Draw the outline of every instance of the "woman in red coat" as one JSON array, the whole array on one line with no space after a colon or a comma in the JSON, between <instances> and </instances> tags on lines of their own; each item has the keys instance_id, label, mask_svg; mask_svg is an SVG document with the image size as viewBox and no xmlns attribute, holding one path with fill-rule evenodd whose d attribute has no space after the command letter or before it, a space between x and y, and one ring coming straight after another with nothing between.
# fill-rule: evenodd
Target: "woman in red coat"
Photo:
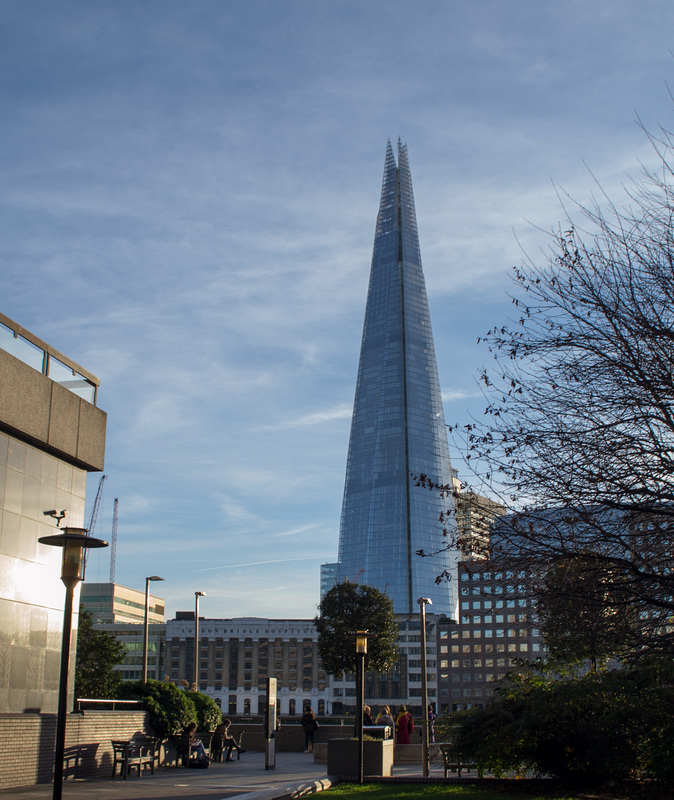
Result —
<instances>
[{"instance_id":1,"label":"woman in red coat","mask_svg":"<svg viewBox=\"0 0 674 800\"><path fill-rule=\"evenodd\" d=\"M407 711L404 705L399 708L396 718L396 744L411 744L410 735L414 729L414 721L410 713Z\"/></svg>"}]
</instances>

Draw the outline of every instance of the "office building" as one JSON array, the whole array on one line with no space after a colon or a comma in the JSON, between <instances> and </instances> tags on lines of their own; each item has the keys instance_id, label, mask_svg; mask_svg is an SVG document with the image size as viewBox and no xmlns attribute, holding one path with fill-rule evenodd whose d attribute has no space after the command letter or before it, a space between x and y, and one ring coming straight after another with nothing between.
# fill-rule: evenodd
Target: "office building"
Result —
<instances>
[{"instance_id":1,"label":"office building","mask_svg":"<svg viewBox=\"0 0 674 800\"><path fill-rule=\"evenodd\" d=\"M542 637L538 624L530 570L510 567L504 559L498 562L479 559L459 563L460 608L458 621L443 619L438 623L438 708L440 712L457 711L484 704L499 680L525 662L532 662L545 656Z\"/></svg>"},{"instance_id":2,"label":"office building","mask_svg":"<svg viewBox=\"0 0 674 800\"><path fill-rule=\"evenodd\" d=\"M418 597L430 597L436 614L455 613L455 578L458 550L454 545L455 519L448 517L449 539L444 539L438 517L452 505L452 497L442 498L434 491L415 487L412 475L425 474L436 483L450 485L451 470L446 429L419 244L407 148L398 143L398 165L390 142L387 147L382 190L375 237L349 445L339 540L338 579L358 580L388 593L398 614L416 613ZM435 583L436 576L445 573L453 577L450 582ZM421 550L432 555L422 557L416 554Z\"/></svg>"},{"instance_id":3,"label":"office building","mask_svg":"<svg viewBox=\"0 0 674 800\"><path fill-rule=\"evenodd\" d=\"M96 629L107 633L113 636L125 646L126 656L122 663L113 668L122 673L122 679L134 681L142 680L143 651L144 639L144 625L136 623L111 622L94 624ZM166 651L166 624L153 623L148 625L148 644L147 677L154 680L164 680L166 673L165 655Z\"/></svg>"},{"instance_id":4,"label":"office building","mask_svg":"<svg viewBox=\"0 0 674 800\"><path fill-rule=\"evenodd\" d=\"M145 593L116 583L90 583L86 582L82 584L80 602L82 607L91 613L95 625L102 623L144 623L145 613ZM165 604L163 599L150 594L148 606L148 623L153 624L160 624L164 622Z\"/></svg>"},{"instance_id":5,"label":"office building","mask_svg":"<svg viewBox=\"0 0 674 800\"><path fill-rule=\"evenodd\" d=\"M38 543L40 537L57 534L57 521L63 526L84 527L86 473L104 469L106 414L96 406L99 379L0 313L0 576L0 712L53 712L57 710L65 588L60 580L62 549ZM72 638L71 676L74 671L76 630Z\"/></svg>"}]
</instances>

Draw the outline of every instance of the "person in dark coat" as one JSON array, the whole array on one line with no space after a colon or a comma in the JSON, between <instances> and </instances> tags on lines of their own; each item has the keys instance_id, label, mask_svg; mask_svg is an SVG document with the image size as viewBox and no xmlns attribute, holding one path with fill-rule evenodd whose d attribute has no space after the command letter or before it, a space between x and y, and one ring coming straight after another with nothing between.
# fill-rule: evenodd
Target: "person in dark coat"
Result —
<instances>
[{"instance_id":1,"label":"person in dark coat","mask_svg":"<svg viewBox=\"0 0 674 800\"><path fill-rule=\"evenodd\" d=\"M435 743L435 721L437 717L433 709L433 705L428 705L428 739L429 743Z\"/></svg>"},{"instance_id":2,"label":"person in dark coat","mask_svg":"<svg viewBox=\"0 0 674 800\"><path fill-rule=\"evenodd\" d=\"M314 734L315 730L317 730L319 726L311 706L306 706L301 722L305 735L305 753L313 752Z\"/></svg>"}]
</instances>

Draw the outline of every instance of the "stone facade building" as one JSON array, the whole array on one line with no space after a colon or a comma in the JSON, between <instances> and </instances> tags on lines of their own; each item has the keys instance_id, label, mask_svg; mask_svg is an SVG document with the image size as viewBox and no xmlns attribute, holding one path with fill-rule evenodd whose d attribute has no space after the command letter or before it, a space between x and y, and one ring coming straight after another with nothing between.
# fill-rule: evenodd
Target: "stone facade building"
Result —
<instances>
[{"instance_id":1,"label":"stone facade building","mask_svg":"<svg viewBox=\"0 0 674 800\"><path fill-rule=\"evenodd\" d=\"M304 706L309 705L319 714L328 713L328 678L318 657L317 632L311 619L285 620L255 618L199 619L199 690L214 698L228 715L261 714L266 706L266 678L275 677L278 681L279 710L282 715L301 716ZM194 672L194 616L192 612L179 612L174 620L166 622L166 672L174 683L186 682L191 685Z\"/></svg>"}]
</instances>

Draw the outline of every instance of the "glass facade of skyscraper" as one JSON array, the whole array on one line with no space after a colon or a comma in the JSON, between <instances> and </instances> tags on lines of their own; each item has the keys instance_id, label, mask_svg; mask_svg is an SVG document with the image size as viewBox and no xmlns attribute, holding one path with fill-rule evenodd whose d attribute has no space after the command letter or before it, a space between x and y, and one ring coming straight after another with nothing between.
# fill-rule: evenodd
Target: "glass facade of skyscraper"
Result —
<instances>
[{"instance_id":1,"label":"glass facade of skyscraper","mask_svg":"<svg viewBox=\"0 0 674 800\"><path fill-rule=\"evenodd\" d=\"M390 142L387 149L380 206L377 222L349 448L339 541L339 578L375 586L389 593L397 613L415 613L419 596L432 598L434 614L454 613L454 581L436 584L435 578L445 571L454 576L458 554L446 547L439 516L452 500L415 486L410 475L424 473L433 480L445 484L451 483L451 466L418 237L407 148L398 143L398 166ZM419 549L436 555L420 558Z\"/></svg>"}]
</instances>

